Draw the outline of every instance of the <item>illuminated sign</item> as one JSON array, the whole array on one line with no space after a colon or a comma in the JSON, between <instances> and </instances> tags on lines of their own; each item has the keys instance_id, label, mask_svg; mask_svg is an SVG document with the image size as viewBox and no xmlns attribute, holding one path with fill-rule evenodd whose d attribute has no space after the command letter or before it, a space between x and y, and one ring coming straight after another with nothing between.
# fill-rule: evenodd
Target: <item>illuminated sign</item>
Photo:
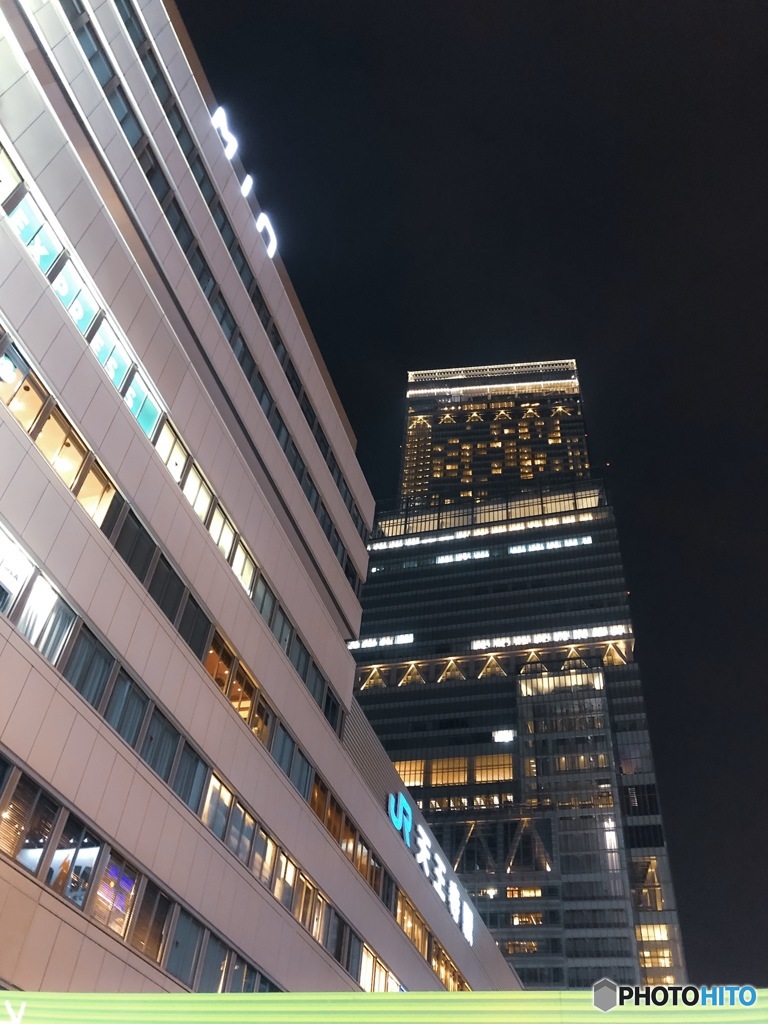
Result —
<instances>
[{"instance_id":1,"label":"illuminated sign","mask_svg":"<svg viewBox=\"0 0 768 1024\"><path fill-rule=\"evenodd\" d=\"M416 843L414 848L411 843L411 833L413 818L412 808L404 794L400 791L397 795L390 793L388 797L388 813L393 826L401 833L406 844L414 853L417 864L421 867L427 879L431 881L436 894L446 906L456 925L461 927L464 939L473 946L474 918L473 908L470 902L463 898L458 882L449 871L446 863L440 853L432 850L432 841L421 824L416 825Z\"/></svg>"},{"instance_id":2,"label":"illuminated sign","mask_svg":"<svg viewBox=\"0 0 768 1024\"><path fill-rule=\"evenodd\" d=\"M224 146L225 156L231 161L238 148L238 140L229 129L226 113L222 107L218 107L212 116L211 123L216 130ZM262 236L267 246L267 255L273 259L277 249L277 239L269 218L264 212L260 212L256 220L256 229ZM241 184L241 193L245 198L249 195L253 186L253 177L248 173Z\"/></svg>"},{"instance_id":3,"label":"illuminated sign","mask_svg":"<svg viewBox=\"0 0 768 1024\"><path fill-rule=\"evenodd\" d=\"M388 803L388 810L390 819L397 831L402 833L405 842L408 847L411 845L410 838L412 823L412 811L410 806L405 798L403 793L399 793L396 798L394 794L389 794Z\"/></svg>"}]
</instances>

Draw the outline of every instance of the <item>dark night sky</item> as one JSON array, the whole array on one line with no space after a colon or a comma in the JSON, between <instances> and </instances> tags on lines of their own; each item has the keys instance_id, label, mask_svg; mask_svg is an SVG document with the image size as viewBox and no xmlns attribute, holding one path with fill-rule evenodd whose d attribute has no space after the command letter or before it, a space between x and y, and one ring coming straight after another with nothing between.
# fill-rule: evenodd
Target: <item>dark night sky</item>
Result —
<instances>
[{"instance_id":1,"label":"dark night sky","mask_svg":"<svg viewBox=\"0 0 768 1024\"><path fill-rule=\"evenodd\" d=\"M608 475L618 514L689 972L694 983L739 982L768 986L767 745L766 468L765 444L768 227L768 4L746 0L568 0L387 0L262 0L254 2L180 0L180 8L218 101L225 105L261 204L276 227L280 250L359 439L358 454L377 500L396 494L406 369L568 357L577 358L590 428L592 463Z\"/></svg>"}]
</instances>

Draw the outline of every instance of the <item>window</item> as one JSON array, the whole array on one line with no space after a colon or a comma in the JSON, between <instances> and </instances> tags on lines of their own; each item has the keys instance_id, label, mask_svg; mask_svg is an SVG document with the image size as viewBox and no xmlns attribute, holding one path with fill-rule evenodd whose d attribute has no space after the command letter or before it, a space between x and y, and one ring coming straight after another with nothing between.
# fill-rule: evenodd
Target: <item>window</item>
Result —
<instances>
[{"instance_id":1,"label":"window","mask_svg":"<svg viewBox=\"0 0 768 1024\"><path fill-rule=\"evenodd\" d=\"M155 708L143 741L140 756L164 781L168 781L180 740L180 734L157 708Z\"/></svg>"},{"instance_id":2,"label":"window","mask_svg":"<svg viewBox=\"0 0 768 1024\"><path fill-rule=\"evenodd\" d=\"M26 599L18 628L20 633L50 662L55 663L62 651L76 618L74 611L63 601L49 584L41 577L36 577L31 592Z\"/></svg>"},{"instance_id":3,"label":"window","mask_svg":"<svg viewBox=\"0 0 768 1024\"><path fill-rule=\"evenodd\" d=\"M130 942L133 947L156 963L161 959L165 945L172 907L171 900L151 881L147 880L143 895L136 916L136 922L131 935Z\"/></svg>"},{"instance_id":4,"label":"window","mask_svg":"<svg viewBox=\"0 0 768 1024\"><path fill-rule=\"evenodd\" d=\"M204 662L205 668L223 692L227 693L231 678L231 672L234 662L234 656L218 633L215 633Z\"/></svg>"},{"instance_id":5,"label":"window","mask_svg":"<svg viewBox=\"0 0 768 1024\"><path fill-rule=\"evenodd\" d=\"M117 86L108 97L109 103L123 131L130 146L134 149L143 136L143 132L135 115L130 107L126 96L121 86Z\"/></svg>"},{"instance_id":6,"label":"window","mask_svg":"<svg viewBox=\"0 0 768 1024\"><path fill-rule=\"evenodd\" d=\"M295 633L291 642L289 656L291 661L299 675L303 680L307 676L309 665L309 655L306 647L297 633Z\"/></svg>"},{"instance_id":7,"label":"window","mask_svg":"<svg viewBox=\"0 0 768 1024\"><path fill-rule=\"evenodd\" d=\"M295 747L295 742L285 729L282 723L278 722L272 747L272 755L274 759L285 774L289 775Z\"/></svg>"},{"instance_id":8,"label":"window","mask_svg":"<svg viewBox=\"0 0 768 1024\"><path fill-rule=\"evenodd\" d=\"M275 596L267 584L262 576L258 577L254 590L252 600L255 606L268 625L276 602Z\"/></svg>"},{"instance_id":9,"label":"window","mask_svg":"<svg viewBox=\"0 0 768 1024\"><path fill-rule=\"evenodd\" d=\"M129 923L138 885L138 872L121 857L112 852L105 871L102 875L93 905L93 916L96 921L113 931L120 937L124 937Z\"/></svg>"},{"instance_id":10,"label":"window","mask_svg":"<svg viewBox=\"0 0 768 1024\"><path fill-rule=\"evenodd\" d=\"M213 498L211 490L205 482L195 465L191 465L183 486L183 492L198 517L202 522L206 522Z\"/></svg>"},{"instance_id":11,"label":"window","mask_svg":"<svg viewBox=\"0 0 768 1024\"><path fill-rule=\"evenodd\" d=\"M252 584L255 573L255 563L248 553L242 542L238 541L232 561L232 567L233 571L240 581L246 592L250 594Z\"/></svg>"},{"instance_id":12,"label":"window","mask_svg":"<svg viewBox=\"0 0 768 1024\"><path fill-rule=\"evenodd\" d=\"M189 457L189 453L169 424L165 422L155 443L155 447L161 459L168 469L171 476L176 483L180 482Z\"/></svg>"},{"instance_id":13,"label":"window","mask_svg":"<svg viewBox=\"0 0 768 1024\"><path fill-rule=\"evenodd\" d=\"M195 989L200 992L222 992L230 952L227 946L217 937L209 933L198 984Z\"/></svg>"},{"instance_id":14,"label":"window","mask_svg":"<svg viewBox=\"0 0 768 1024\"><path fill-rule=\"evenodd\" d=\"M295 787L305 800L308 798L313 774L313 770L310 763L301 751L297 748L295 752L290 774L291 781Z\"/></svg>"},{"instance_id":15,"label":"window","mask_svg":"<svg viewBox=\"0 0 768 1024\"><path fill-rule=\"evenodd\" d=\"M151 438L153 434L161 415L160 407L150 393L149 388L144 378L138 371L135 370L128 386L125 391L124 400L146 437Z\"/></svg>"},{"instance_id":16,"label":"window","mask_svg":"<svg viewBox=\"0 0 768 1024\"><path fill-rule=\"evenodd\" d=\"M329 907L327 901L318 893L314 903L312 914L311 934L314 939L319 942L323 942L324 938Z\"/></svg>"},{"instance_id":17,"label":"window","mask_svg":"<svg viewBox=\"0 0 768 1024\"><path fill-rule=\"evenodd\" d=\"M263 744L267 745L269 738L271 724L273 716L270 708L263 699L259 699L256 704L250 725L253 733Z\"/></svg>"},{"instance_id":18,"label":"window","mask_svg":"<svg viewBox=\"0 0 768 1024\"><path fill-rule=\"evenodd\" d=\"M258 829L254 837L252 862L251 869L256 878L263 883L268 885L271 877L277 850L276 844L262 829Z\"/></svg>"},{"instance_id":19,"label":"window","mask_svg":"<svg viewBox=\"0 0 768 1024\"><path fill-rule=\"evenodd\" d=\"M306 930L309 930L311 926L313 905L315 894L315 888L303 874L300 873L296 887L296 896L293 908L294 917L299 921Z\"/></svg>"},{"instance_id":20,"label":"window","mask_svg":"<svg viewBox=\"0 0 768 1024\"><path fill-rule=\"evenodd\" d=\"M144 42L146 38L142 28L136 17L134 12L127 0L116 0L116 6L121 17L126 26L129 35L134 44L137 48Z\"/></svg>"},{"instance_id":21,"label":"window","mask_svg":"<svg viewBox=\"0 0 768 1024\"><path fill-rule=\"evenodd\" d=\"M329 688L326 693L323 710L324 716L333 730L338 733L340 724L340 706L338 701Z\"/></svg>"},{"instance_id":22,"label":"window","mask_svg":"<svg viewBox=\"0 0 768 1024\"><path fill-rule=\"evenodd\" d=\"M354 824L349 817L345 815L341 836L341 846L343 851L350 861L354 860L358 834Z\"/></svg>"},{"instance_id":23,"label":"window","mask_svg":"<svg viewBox=\"0 0 768 1024\"><path fill-rule=\"evenodd\" d=\"M493 754L475 756L475 782L482 783L506 781L513 779L513 761L512 754Z\"/></svg>"},{"instance_id":24,"label":"window","mask_svg":"<svg viewBox=\"0 0 768 1024\"><path fill-rule=\"evenodd\" d=\"M59 806L29 778L22 776L15 787L10 801L0 817L0 850L13 858L22 866L32 873L36 871L48 843Z\"/></svg>"},{"instance_id":25,"label":"window","mask_svg":"<svg viewBox=\"0 0 768 1024\"><path fill-rule=\"evenodd\" d=\"M85 24L76 30L76 35L85 55L91 66L101 86L105 86L114 76L114 72L101 45L89 25Z\"/></svg>"},{"instance_id":26,"label":"window","mask_svg":"<svg viewBox=\"0 0 768 1024\"><path fill-rule=\"evenodd\" d=\"M161 555L158 560L152 575L148 590L150 594L171 622L175 621L184 591L184 585L165 557Z\"/></svg>"},{"instance_id":27,"label":"window","mask_svg":"<svg viewBox=\"0 0 768 1024\"><path fill-rule=\"evenodd\" d=\"M188 252L194 240L193 234L185 218L177 201L173 199L169 203L165 210L168 221L174 233L181 248L184 253Z\"/></svg>"},{"instance_id":28,"label":"window","mask_svg":"<svg viewBox=\"0 0 768 1024\"><path fill-rule=\"evenodd\" d=\"M81 482L76 493L77 500L88 516L95 522L97 526L101 526L115 494L115 489L101 468L94 464L90 468Z\"/></svg>"},{"instance_id":29,"label":"window","mask_svg":"<svg viewBox=\"0 0 768 1024\"><path fill-rule=\"evenodd\" d=\"M230 556L235 536L235 532L233 526L223 512L220 506L215 507L208 529L211 536L219 549L227 560Z\"/></svg>"},{"instance_id":30,"label":"window","mask_svg":"<svg viewBox=\"0 0 768 1024\"><path fill-rule=\"evenodd\" d=\"M87 448L74 432L68 420L57 408L50 412L37 433L35 444L68 488L72 487L87 454Z\"/></svg>"},{"instance_id":31,"label":"window","mask_svg":"<svg viewBox=\"0 0 768 1024\"><path fill-rule=\"evenodd\" d=\"M7 614L32 573L33 566L13 540L0 529L0 612Z\"/></svg>"},{"instance_id":32,"label":"window","mask_svg":"<svg viewBox=\"0 0 768 1024\"><path fill-rule=\"evenodd\" d=\"M277 861L277 865L272 884L272 890L277 900L290 910L292 906L298 872L295 863L289 859L284 852L280 851Z\"/></svg>"},{"instance_id":33,"label":"window","mask_svg":"<svg viewBox=\"0 0 768 1024\"><path fill-rule=\"evenodd\" d=\"M23 429L28 432L31 428L38 416L48 395L46 390L33 374L29 373L23 383L14 393L8 404L9 410Z\"/></svg>"},{"instance_id":34,"label":"window","mask_svg":"<svg viewBox=\"0 0 768 1024\"><path fill-rule=\"evenodd\" d=\"M194 813L197 813L199 806L208 771L208 766L189 744L185 741L174 778L172 787L174 791Z\"/></svg>"},{"instance_id":35,"label":"window","mask_svg":"<svg viewBox=\"0 0 768 1024\"><path fill-rule=\"evenodd\" d=\"M342 809L332 794L329 799L326 815L326 828L335 839L339 843L341 839L341 831L343 815Z\"/></svg>"},{"instance_id":36,"label":"window","mask_svg":"<svg viewBox=\"0 0 768 1024\"><path fill-rule=\"evenodd\" d=\"M188 256L190 266L198 281L203 292L207 298L210 298L216 283L214 278L199 248L195 247Z\"/></svg>"},{"instance_id":37,"label":"window","mask_svg":"<svg viewBox=\"0 0 768 1024\"><path fill-rule=\"evenodd\" d=\"M257 991L258 978L259 976L258 971L247 962L235 954L233 967L230 980L229 991L243 993L251 993Z\"/></svg>"},{"instance_id":38,"label":"window","mask_svg":"<svg viewBox=\"0 0 768 1024\"><path fill-rule=\"evenodd\" d=\"M248 675L244 667L240 664L230 687L228 696L232 705L245 722L249 722L253 708L257 687Z\"/></svg>"},{"instance_id":39,"label":"window","mask_svg":"<svg viewBox=\"0 0 768 1024\"><path fill-rule=\"evenodd\" d=\"M244 863L248 864L255 828L255 821L248 811L238 802L236 802L230 820L225 842L231 851Z\"/></svg>"},{"instance_id":40,"label":"window","mask_svg":"<svg viewBox=\"0 0 768 1024\"><path fill-rule=\"evenodd\" d=\"M325 816L329 790L327 786L317 773L314 778L310 803L312 809L321 822L325 822Z\"/></svg>"},{"instance_id":41,"label":"window","mask_svg":"<svg viewBox=\"0 0 768 1024\"><path fill-rule=\"evenodd\" d=\"M83 627L78 635L63 672L64 676L74 687L93 707L98 708L105 690L106 685L115 662L114 658L89 630Z\"/></svg>"},{"instance_id":42,"label":"window","mask_svg":"<svg viewBox=\"0 0 768 1024\"><path fill-rule=\"evenodd\" d=\"M327 928L324 944L329 952L339 963L343 962L345 936L348 929L348 925L333 908L329 908Z\"/></svg>"},{"instance_id":43,"label":"window","mask_svg":"<svg viewBox=\"0 0 768 1024\"><path fill-rule=\"evenodd\" d=\"M13 345L10 345L0 358L0 402L7 406L16 393L22 382L30 372L28 365Z\"/></svg>"},{"instance_id":44,"label":"window","mask_svg":"<svg viewBox=\"0 0 768 1024\"><path fill-rule=\"evenodd\" d=\"M157 59L151 50L147 50L141 56L142 63L159 100L163 104L170 99L170 90L166 80L159 66ZM129 25L129 33L131 30L131 25Z\"/></svg>"},{"instance_id":45,"label":"window","mask_svg":"<svg viewBox=\"0 0 768 1024\"><path fill-rule=\"evenodd\" d=\"M203 823L221 839L223 839L226 831L229 814L233 801L233 795L216 776L212 776L209 782L208 790L202 815Z\"/></svg>"},{"instance_id":46,"label":"window","mask_svg":"<svg viewBox=\"0 0 768 1024\"><path fill-rule=\"evenodd\" d=\"M102 843L82 822L73 815L69 813L47 873L46 882L53 890L67 899L82 910L88 894L97 860L102 848Z\"/></svg>"},{"instance_id":47,"label":"window","mask_svg":"<svg viewBox=\"0 0 768 1024\"><path fill-rule=\"evenodd\" d=\"M306 685L313 698L318 705L322 705L326 686L326 682L321 672L313 661L308 670L306 677Z\"/></svg>"},{"instance_id":48,"label":"window","mask_svg":"<svg viewBox=\"0 0 768 1024\"><path fill-rule=\"evenodd\" d=\"M467 757L455 757L451 758L433 759L431 766L431 782L432 786L467 784Z\"/></svg>"},{"instance_id":49,"label":"window","mask_svg":"<svg viewBox=\"0 0 768 1024\"><path fill-rule=\"evenodd\" d=\"M194 599L188 595L178 628L179 633L188 644L198 658L202 659L210 631L211 625L210 621Z\"/></svg>"},{"instance_id":50,"label":"window","mask_svg":"<svg viewBox=\"0 0 768 1024\"><path fill-rule=\"evenodd\" d=\"M423 786L424 782L424 768L425 762L423 758L417 760L397 761L393 763L405 786Z\"/></svg>"},{"instance_id":51,"label":"window","mask_svg":"<svg viewBox=\"0 0 768 1024\"><path fill-rule=\"evenodd\" d=\"M192 985L199 955L204 932L202 924L186 911L182 909L179 913L167 961L167 971L188 987Z\"/></svg>"},{"instance_id":52,"label":"window","mask_svg":"<svg viewBox=\"0 0 768 1024\"><path fill-rule=\"evenodd\" d=\"M122 669L117 677L104 714L105 719L131 747L135 746L146 712L149 702L148 698Z\"/></svg>"},{"instance_id":53,"label":"window","mask_svg":"<svg viewBox=\"0 0 768 1024\"><path fill-rule=\"evenodd\" d=\"M274 616L272 627L272 632L283 650L287 652L292 633L292 626L281 606L278 603Z\"/></svg>"},{"instance_id":54,"label":"window","mask_svg":"<svg viewBox=\"0 0 768 1024\"><path fill-rule=\"evenodd\" d=\"M83 281L70 260L66 260L52 282L54 292L68 312L81 334L85 335L96 317L98 310L98 306L92 293L85 286Z\"/></svg>"},{"instance_id":55,"label":"window","mask_svg":"<svg viewBox=\"0 0 768 1024\"><path fill-rule=\"evenodd\" d=\"M155 545L148 533L140 523L133 512L129 511L118 536L115 542L115 548L141 582L146 578L147 572L155 550Z\"/></svg>"},{"instance_id":56,"label":"window","mask_svg":"<svg viewBox=\"0 0 768 1024\"><path fill-rule=\"evenodd\" d=\"M106 320L102 320L90 343L91 349L116 389L121 389L132 363L129 355Z\"/></svg>"}]
</instances>

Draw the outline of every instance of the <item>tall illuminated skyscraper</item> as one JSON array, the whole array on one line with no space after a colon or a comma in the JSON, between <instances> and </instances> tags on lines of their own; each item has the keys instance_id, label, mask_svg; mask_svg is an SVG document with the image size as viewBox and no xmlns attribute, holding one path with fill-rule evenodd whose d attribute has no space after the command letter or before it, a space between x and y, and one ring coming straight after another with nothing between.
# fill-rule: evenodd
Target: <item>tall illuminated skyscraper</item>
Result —
<instances>
[{"instance_id":1,"label":"tall illuminated skyscraper","mask_svg":"<svg viewBox=\"0 0 768 1024\"><path fill-rule=\"evenodd\" d=\"M571 359L547 362L410 372L399 503L378 513L370 548L371 557L360 640L353 642L360 702L500 946L528 987L583 987L606 975L620 982L679 983L686 975L659 805L614 514L602 482L591 477L576 365Z\"/></svg>"}]
</instances>

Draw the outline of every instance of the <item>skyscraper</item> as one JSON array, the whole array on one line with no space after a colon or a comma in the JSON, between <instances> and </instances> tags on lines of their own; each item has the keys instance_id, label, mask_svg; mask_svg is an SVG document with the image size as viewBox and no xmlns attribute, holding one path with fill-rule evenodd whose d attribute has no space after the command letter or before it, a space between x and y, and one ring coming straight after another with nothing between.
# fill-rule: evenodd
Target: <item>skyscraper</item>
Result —
<instances>
[{"instance_id":1,"label":"skyscraper","mask_svg":"<svg viewBox=\"0 0 768 1024\"><path fill-rule=\"evenodd\" d=\"M502 949L527 986L582 987L606 975L619 982L678 983L686 976L683 958L614 514L603 483L591 475L575 362L558 361L410 372L399 502L378 512L370 547L371 557L360 640L350 644L358 661L357 688L366 713Z\"/></svg>"},{"instance_id":2,"label":"skyscraper","mask_svg":"<svg viewBox=\"0 0 768 1024\"><path fill-rule=\"evenodd\" d=\"M373 501L354 453L354 438L280 258L272 224L250 194L232 126L215 102L172 0L0 2L0 988L102 991L414 990L519 988L454 875L443 875L455 903L441 901L386 807L400 780L353 697L354 663L345 642L358 633ZM441 856L416 808L406 821Z\"/></svg>"}]
</instances>

